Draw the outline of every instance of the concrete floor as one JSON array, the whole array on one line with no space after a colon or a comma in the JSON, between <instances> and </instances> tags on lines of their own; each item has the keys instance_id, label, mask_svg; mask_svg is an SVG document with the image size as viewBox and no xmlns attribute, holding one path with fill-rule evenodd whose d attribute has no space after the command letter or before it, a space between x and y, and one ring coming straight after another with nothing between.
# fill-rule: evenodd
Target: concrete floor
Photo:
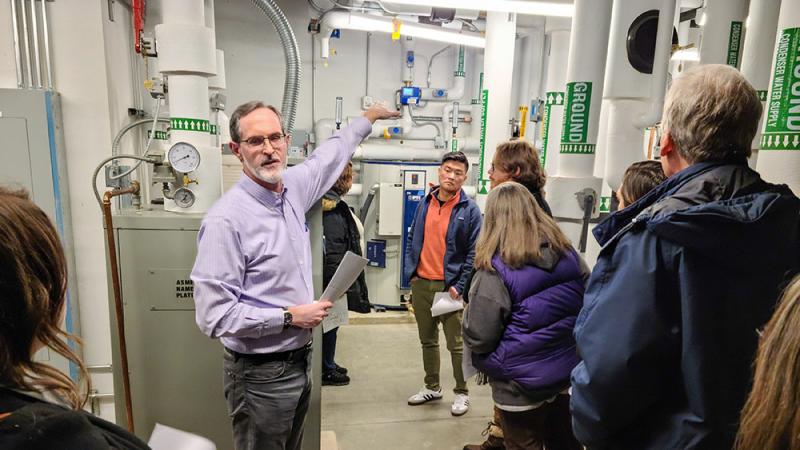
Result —
<instances>
[{"instance_id":1,"label":"concrete floor","mask_svg":"<svg viewBox=\"0 0 800 450\"><path fill-rule=\"evenodd\" d=\"M476 386L473 380L469 380L470 398L470 410L462 417L453 417L450 412L454 383L450 358L445 346L444 334L440 333L441 379L444 395L444 399L417 406L409 406L406 399L422 387L424 374L417 330L415 323L395 323L373 324L351 320L352 324L339 328L336 357L337 364L348 368L351 382L348 386L324 386L322 392L322 429L327 442L331 442L333 431L339 450L388 450L403 449L460 450L464 444L483 442L481 432L485 429L492 412L491 392L488 385Z\"/></svg>"}]
</instances>

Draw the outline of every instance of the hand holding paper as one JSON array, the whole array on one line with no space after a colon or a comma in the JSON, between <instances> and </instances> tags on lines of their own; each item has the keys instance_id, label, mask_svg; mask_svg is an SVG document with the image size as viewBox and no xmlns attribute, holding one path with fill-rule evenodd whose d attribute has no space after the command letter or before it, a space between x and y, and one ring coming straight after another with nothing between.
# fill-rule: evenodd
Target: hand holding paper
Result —
<instances>
[{"instance_id":1,"label":"hand holding paper","mask_svg":"<svg viewBox=\"0 0 800 450\"><path fill-rule=\"evenodd\" d=\"M463 303L461 299L453 299L449 292L439 292L434 295L433 304L431 308L431 315L434 317L463 309Z\"/></svg>"},{"instance_id":2,"label":"hand holding paper","mask_svg":"<svg viewBox=\"0 0 800 450\"><path fill-rule=\"evenodd\" d=\"M339 300L347 291L363 270L369 260L349 251L344 256L328 285L320 298L332 302Z\"/></svg>"}]
</instances>

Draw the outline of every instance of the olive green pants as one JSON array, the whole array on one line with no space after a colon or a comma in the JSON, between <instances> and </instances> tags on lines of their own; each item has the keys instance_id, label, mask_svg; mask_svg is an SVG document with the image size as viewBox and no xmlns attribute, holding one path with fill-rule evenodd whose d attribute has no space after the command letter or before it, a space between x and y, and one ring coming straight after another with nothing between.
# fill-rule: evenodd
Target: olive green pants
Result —
<instances>
[{"instance_id":1,"label":"olive green pants","mask_svg":"<svg viewBox=\"0 0 800 450\"><path fill-rule=\"evenodd\" d=\"M462 311L457 311L435 317L431 317L431 309L435 293L444 291L444 282L421 279L416 279L411 282L412 296L412 302L422 348L423 364L425 372L424 382L427 389L440 390L440 372L439 335L438 324L441 323L445 335L447 348L450 353L454 376L456 383L454 390L455 394L467 394L468 392L462 369L463 342L461 333Z\"/></svg>"}]
</instances>

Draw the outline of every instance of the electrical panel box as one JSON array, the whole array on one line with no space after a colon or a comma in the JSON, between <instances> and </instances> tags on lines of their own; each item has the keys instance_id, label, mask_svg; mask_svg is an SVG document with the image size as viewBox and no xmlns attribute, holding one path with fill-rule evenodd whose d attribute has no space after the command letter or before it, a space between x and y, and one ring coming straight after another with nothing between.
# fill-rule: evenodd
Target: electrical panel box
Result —
<instances>
[{"instance_id":1,"label":"electrical panel box","mask_svg":"<svg viewBox=\"0 0 800 450\"><path fill-rule=\"evenodd\" d=\"M63 140L59 94L50 90L0 89L0 136L4 140L0 152L0 185L16 189L22 188L28 192L32 201L43 210L54 224L64 247L68 268L68 289L64 328L69 332L80 334L77 325L79 321L78 315L77 286L71 218L66 165L66 156ZM76 368L64 358L44 348L37 353L35 359L49 364L70 375L74 379L78 376Z\"/></svg>"},{"instance_id":2,"label":"electrical panel box","mask_svg":"<svg viewBox=\"0 0 800 450\"><path fill-rule=\"evenodd\" d=\"M413 221L418 205L422 202L425 197L426 191L426 176L427 174L425 170L405 170L403 174L403 225L402 242L405 243L410 232ZM410 280L406 278L404 271L405 259L401 258L400 285L401 289L410 289Z\"/></svg>"},{"instance_id":3,"label":"electrical panel box","mask_svg":"<svg viewBox=\"0 0 800 450\"><path fill-rule=\"evenodd\" d=\"M401 236L402 232L402 211L403 185L398 183L380 183L378 203L378 235L385 236Z\"/></svg>"}]
</instances>

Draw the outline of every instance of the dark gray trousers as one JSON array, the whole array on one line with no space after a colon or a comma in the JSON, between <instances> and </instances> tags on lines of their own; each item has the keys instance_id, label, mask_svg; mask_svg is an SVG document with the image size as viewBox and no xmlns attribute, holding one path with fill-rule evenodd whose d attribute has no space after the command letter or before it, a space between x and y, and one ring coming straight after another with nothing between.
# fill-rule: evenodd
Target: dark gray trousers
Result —
<instances>
[{"instance_id":1,"label":"dark gray trousers","mask_svg":"<svg viewBox=\"0 0 800 450\"><path fill-rule=\"evenodd\" d=\"M303 359L296 361L255 362L250 359L236 356L226 349L224 353L224 392L233 426L234 446L235 450L300 450L303 438L304 422L309 405L311 385L310 371L311 365L311 352Z\"/></svg>"}]
</instances>

